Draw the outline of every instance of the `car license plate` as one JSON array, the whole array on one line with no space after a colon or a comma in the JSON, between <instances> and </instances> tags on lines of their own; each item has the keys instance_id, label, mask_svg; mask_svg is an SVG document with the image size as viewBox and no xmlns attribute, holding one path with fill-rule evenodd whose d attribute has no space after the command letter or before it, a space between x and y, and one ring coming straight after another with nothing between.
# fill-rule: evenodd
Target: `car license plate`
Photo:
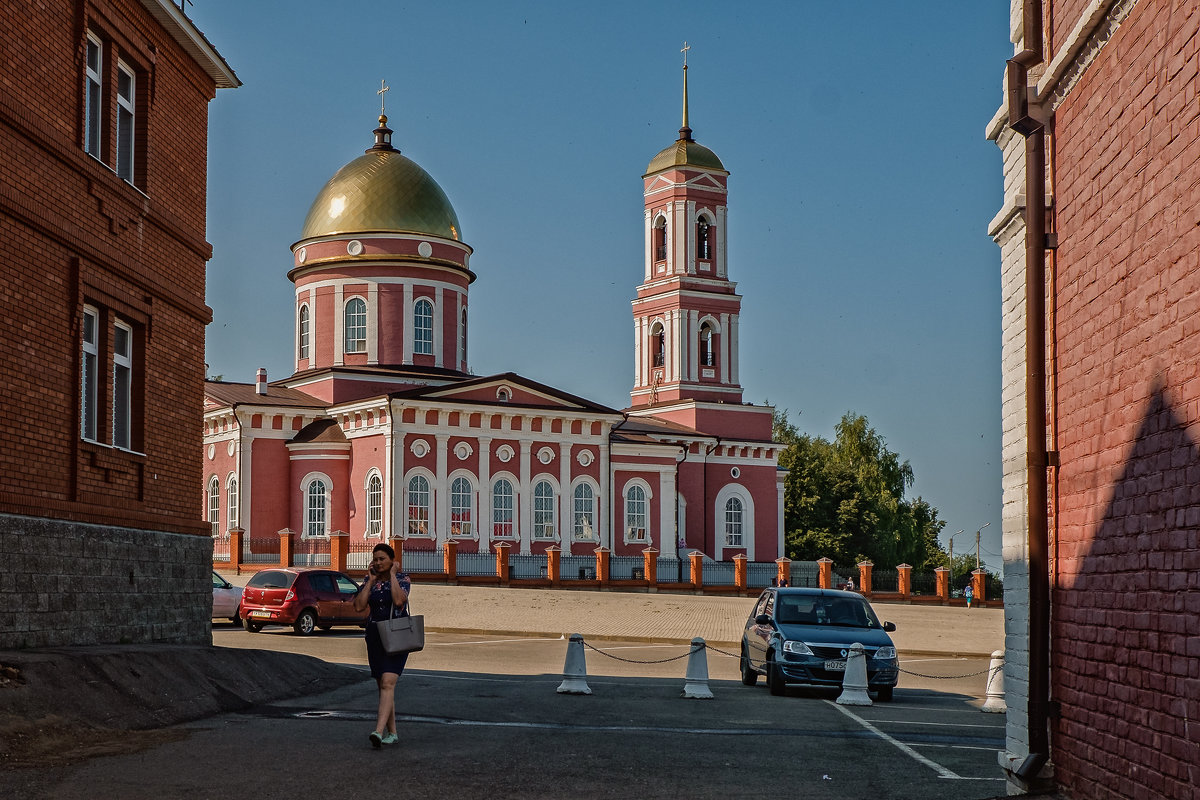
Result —
<instances>
[{"instance_id":1,"label":"car license plate","mask_svg":"<svg viewBox=\"0 0 1200 800\"><path fill-rule=\"evenodd\" d=\"M270 612L262 610L255 610L250 612L250 616L253 618L270 618Z\"/></svg>"},{"instance_id":2,"label":"car license plate","mask_svg":"<svg viewBox=\"0 0 1200 800\"><path fill-rule=\"evenodd\" d=\"M826 671L845 671L846 667L846 661L842 660L826 660L824 667Z\"/></svg>"}]
</instances>

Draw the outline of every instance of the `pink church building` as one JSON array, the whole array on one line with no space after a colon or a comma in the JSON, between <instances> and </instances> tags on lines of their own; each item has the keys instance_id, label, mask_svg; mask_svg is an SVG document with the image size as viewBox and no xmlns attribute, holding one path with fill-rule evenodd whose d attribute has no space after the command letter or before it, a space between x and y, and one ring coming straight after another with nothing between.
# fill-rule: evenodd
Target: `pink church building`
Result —
<instances>
[{"instance_id":1,"label":"pink church building","mask_svg":"<svg viewBox=\"0 0 1200 800\"><path fill-rule=\"evenodd\" d=\"M392 146L386 115L380 117L373 147L338 171L315 198L296 243L289 277L295 285L295 373L271 384L261 369L256 384L207 381L204 416L205 514L218 537L238 527L247 541L290 529L301 540L346 531L352 543L404 539L406 551L433 550L453 538L460 552L490 552L503 541L517 554L538 554L555 545L565 554L589 554L602 545L617 555L640 555L648 546L673 559L697 549L715 560L771 561L783 555L783 479L769 406L744 404L738 376L739 296L727 270L727 171L715 153L695 141L688 125L685 71L683 124L677 140L652 158L644 174L645 258L643 277L633 302L635 379L629 408L619 411L509 372L481 377L468 373L469 292L476 278L457 215L445 193L425 170Z\"/></svg>"}]
</instances>

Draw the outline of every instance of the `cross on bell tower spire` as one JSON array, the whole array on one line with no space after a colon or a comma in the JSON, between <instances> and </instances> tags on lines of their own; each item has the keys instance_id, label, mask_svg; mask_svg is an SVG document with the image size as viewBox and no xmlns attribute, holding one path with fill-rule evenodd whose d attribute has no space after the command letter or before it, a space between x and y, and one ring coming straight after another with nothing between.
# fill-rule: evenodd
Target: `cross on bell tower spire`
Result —
<instances>
[{"instance_id":1,"label":"cross on bell tower spire","mask_svg":"<svg viewBox=\"0 0 1200 800\"><path fill-rule=\"evenodd\" d=\"M683 56L683 97L682 120L682 126L679 131L679 141L692 141L692 132L689 126L688 114L687 51L691 49L685 40L682 50Z\"/></svg>"}]
</instances>

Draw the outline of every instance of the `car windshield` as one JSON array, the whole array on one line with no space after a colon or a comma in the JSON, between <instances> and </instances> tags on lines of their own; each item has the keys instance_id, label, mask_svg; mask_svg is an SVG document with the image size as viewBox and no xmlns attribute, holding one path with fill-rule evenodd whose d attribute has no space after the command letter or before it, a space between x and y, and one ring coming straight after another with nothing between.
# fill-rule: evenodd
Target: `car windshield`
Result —
<instances>
[{"instance_id":1,"label":"car windshield","mask_svg":"<svg viewBox=\"0 0 1200 800\"><path fill-rule=\"evenodd\" d=\"M881 628L880 623L869 604L864 600L850 597L800 596L781 595L777 600L776 619L780 624L828 625L842 627Z\"/></svg>"},{"instance_id":2,"label":"car windshield","mask_svg":"<svg viewBox=\"0 0 1200 800\"><path fill-rule=\"evenodd\" d=\"M277 589L290 587L295 579L296 574L277 570L267 570L256 574L248 581L247 586L251 587L260 588Z\"/></svg>"}]
</instances>

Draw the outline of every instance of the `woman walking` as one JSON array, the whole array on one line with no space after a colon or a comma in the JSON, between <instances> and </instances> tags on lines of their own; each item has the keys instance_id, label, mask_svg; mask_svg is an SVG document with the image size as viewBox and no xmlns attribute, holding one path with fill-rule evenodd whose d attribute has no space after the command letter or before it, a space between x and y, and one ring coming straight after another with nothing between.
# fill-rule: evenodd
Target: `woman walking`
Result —
<instances>
[{"instance_id":1,"label":"woman walking","mask_svg":"<svg viewBox=\"0 0 1200 800\"><path fill-rule=\"evenodd\" d=\"M370 607L369 620L366 629L366 639L368 658L372 675L376 680L379 691L377 723L369 738L372 747L378 749L384 744L392 745L398 742L395 718L395 685L406 663L408 653L388 654L383 646L375 623L394 617L409 616L408 597L411 586L408 575L399 571L393 548L381 543L374 547L367 577L354 599L354 607L360 611Z\"/></svg>"}]
</instances>

